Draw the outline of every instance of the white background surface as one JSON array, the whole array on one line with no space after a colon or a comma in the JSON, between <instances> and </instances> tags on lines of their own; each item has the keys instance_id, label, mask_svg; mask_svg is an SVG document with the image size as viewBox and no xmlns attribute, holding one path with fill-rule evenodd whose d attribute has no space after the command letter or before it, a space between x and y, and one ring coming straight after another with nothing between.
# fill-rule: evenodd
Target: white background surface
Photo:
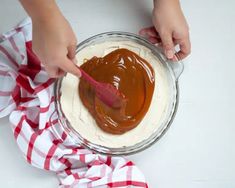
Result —
<instances>
[{"instance_id":1,"label":"white background surface","mask_svg":"<svg viewBox=\"0 0 235 188\"><path fill-rule=\"evenodd\" d=\"M130 157L142 170L145 174L150 188L235 188L235 108L235 47L235 0L182 0L182 5L191 29L192 54L185 62L185 70L180 79L180 103L177 115L173 124L164 137L153 146L145 151ZM151 25L151 18L152 0L98 0L94 1L82 0L60 0L59 5L74 29L80 42L90 36L101 32L115 30L128 31L136 33L140 27ZM36 169L27 164L16 146L7 118L0 120L0 187L7 188L48 188L57 187L58 182L53 174ZM25 14L15 0L0 0L0 33L7 30L18 22Z\"/></svg>"}]
</instances>

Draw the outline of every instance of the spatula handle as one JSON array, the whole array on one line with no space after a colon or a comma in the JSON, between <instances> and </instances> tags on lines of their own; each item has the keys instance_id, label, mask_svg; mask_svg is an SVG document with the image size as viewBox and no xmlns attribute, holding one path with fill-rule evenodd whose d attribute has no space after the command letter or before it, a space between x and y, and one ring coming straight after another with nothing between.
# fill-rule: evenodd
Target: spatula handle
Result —
<instances>
[{"instance_id":1,"label":"spatula handle","mask_svg":"<svg viewBox=\"0 0 235 188\"><path fill-rule=\"evenodd\" d=\"M96 87L99 83L88 74L82 69L79 67L77 68L79 69L81 73L81 77L85 79L85 80L89 82L89 84L93 86L94 87Z\"/></svg>"}]
</instances>

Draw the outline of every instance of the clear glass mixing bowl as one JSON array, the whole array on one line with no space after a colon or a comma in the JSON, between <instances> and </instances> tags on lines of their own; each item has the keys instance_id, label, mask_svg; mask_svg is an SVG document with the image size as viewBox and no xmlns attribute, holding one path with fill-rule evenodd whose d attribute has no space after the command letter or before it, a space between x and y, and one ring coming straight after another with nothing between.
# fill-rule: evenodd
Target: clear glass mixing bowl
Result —
<instances>
[{"instance_id":1,"label":"clear glass mixing bowl","mask_svg":"<svg viewBox=\"0 0 235 188\"><path fill-rule=\"evenodd\" d=\"M79 146L83 146L95 152L96 152L108 155L127 155L136 153L141 151L147 148L160 139L168 129L172 122L175 116L177 109L179 97L178 80L179 77L183 71L183 66L182 62L175 63L168 61L162 53L160 48L158 48L143 38L137 35L131 33L121 32L107 32L92 37L80 43L77 47L77 52L86 47L95 44L107 41L118 41L129 40L144 46L151 50L151 51L160 61L164 66L166 70L167 74L169 94L169 98L170 100L165 117L158 129L152 133L152 135L148 138L139 143L132 146L116 148L110 148L99 145L91 142L84 138L71 126L69 121L66 118L61 107L60 101L61 89L60 91L62 80L63 78L58 80L55 85L56 109L59 116L59 124L61 125L60 130L62 129L73 139L74 143ZM59 137L59 133L57 136Z\"/></svg>"}]
</instances>

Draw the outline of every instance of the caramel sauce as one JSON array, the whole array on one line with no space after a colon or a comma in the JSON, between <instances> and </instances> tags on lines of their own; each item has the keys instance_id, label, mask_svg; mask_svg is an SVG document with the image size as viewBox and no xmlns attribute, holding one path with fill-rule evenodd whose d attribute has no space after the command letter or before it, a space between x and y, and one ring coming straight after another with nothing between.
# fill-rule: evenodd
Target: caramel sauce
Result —
<instances>
[{"instance_id":1,"label":"caramel sauce","mask_svg":"<svg viewBox=\"0 0 235 188\"><path fill-rule=\"evenodd\" d=\"M83 79L80 80L79 89L79 94L82 102L89 111L96 121L97 125L104 131L113 134L122 134L136 127L144 117L150 105L154 89L154 70L147 61L140 57L135 53L126 49L118 49L102 57L94 57L83 64L81 68L91 76L98 81L111 84L113 85L124 94L127 100L121 109L113 109L103 103L96 95L93 88Z\"/></svg>"}]
</instances>

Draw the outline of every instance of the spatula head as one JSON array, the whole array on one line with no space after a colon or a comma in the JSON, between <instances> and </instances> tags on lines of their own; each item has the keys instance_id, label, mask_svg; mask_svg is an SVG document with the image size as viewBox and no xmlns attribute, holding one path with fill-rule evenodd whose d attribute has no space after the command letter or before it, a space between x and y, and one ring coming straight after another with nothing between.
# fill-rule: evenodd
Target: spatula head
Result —
<instances>
[{"instance_id":1,"label":"spatula head","mask_svg":"<svg viewBox=\"0 0 235 188\"><path fill-rule=\"evenodd\" d=\"M96 94L99 99L107 105L113 108L121 108L126 105L127 99L124 97L126 96L117 89L117 88L112 85L108 83L99 83L97 87L95 89Z\"/></svg>"}]
</instances>

